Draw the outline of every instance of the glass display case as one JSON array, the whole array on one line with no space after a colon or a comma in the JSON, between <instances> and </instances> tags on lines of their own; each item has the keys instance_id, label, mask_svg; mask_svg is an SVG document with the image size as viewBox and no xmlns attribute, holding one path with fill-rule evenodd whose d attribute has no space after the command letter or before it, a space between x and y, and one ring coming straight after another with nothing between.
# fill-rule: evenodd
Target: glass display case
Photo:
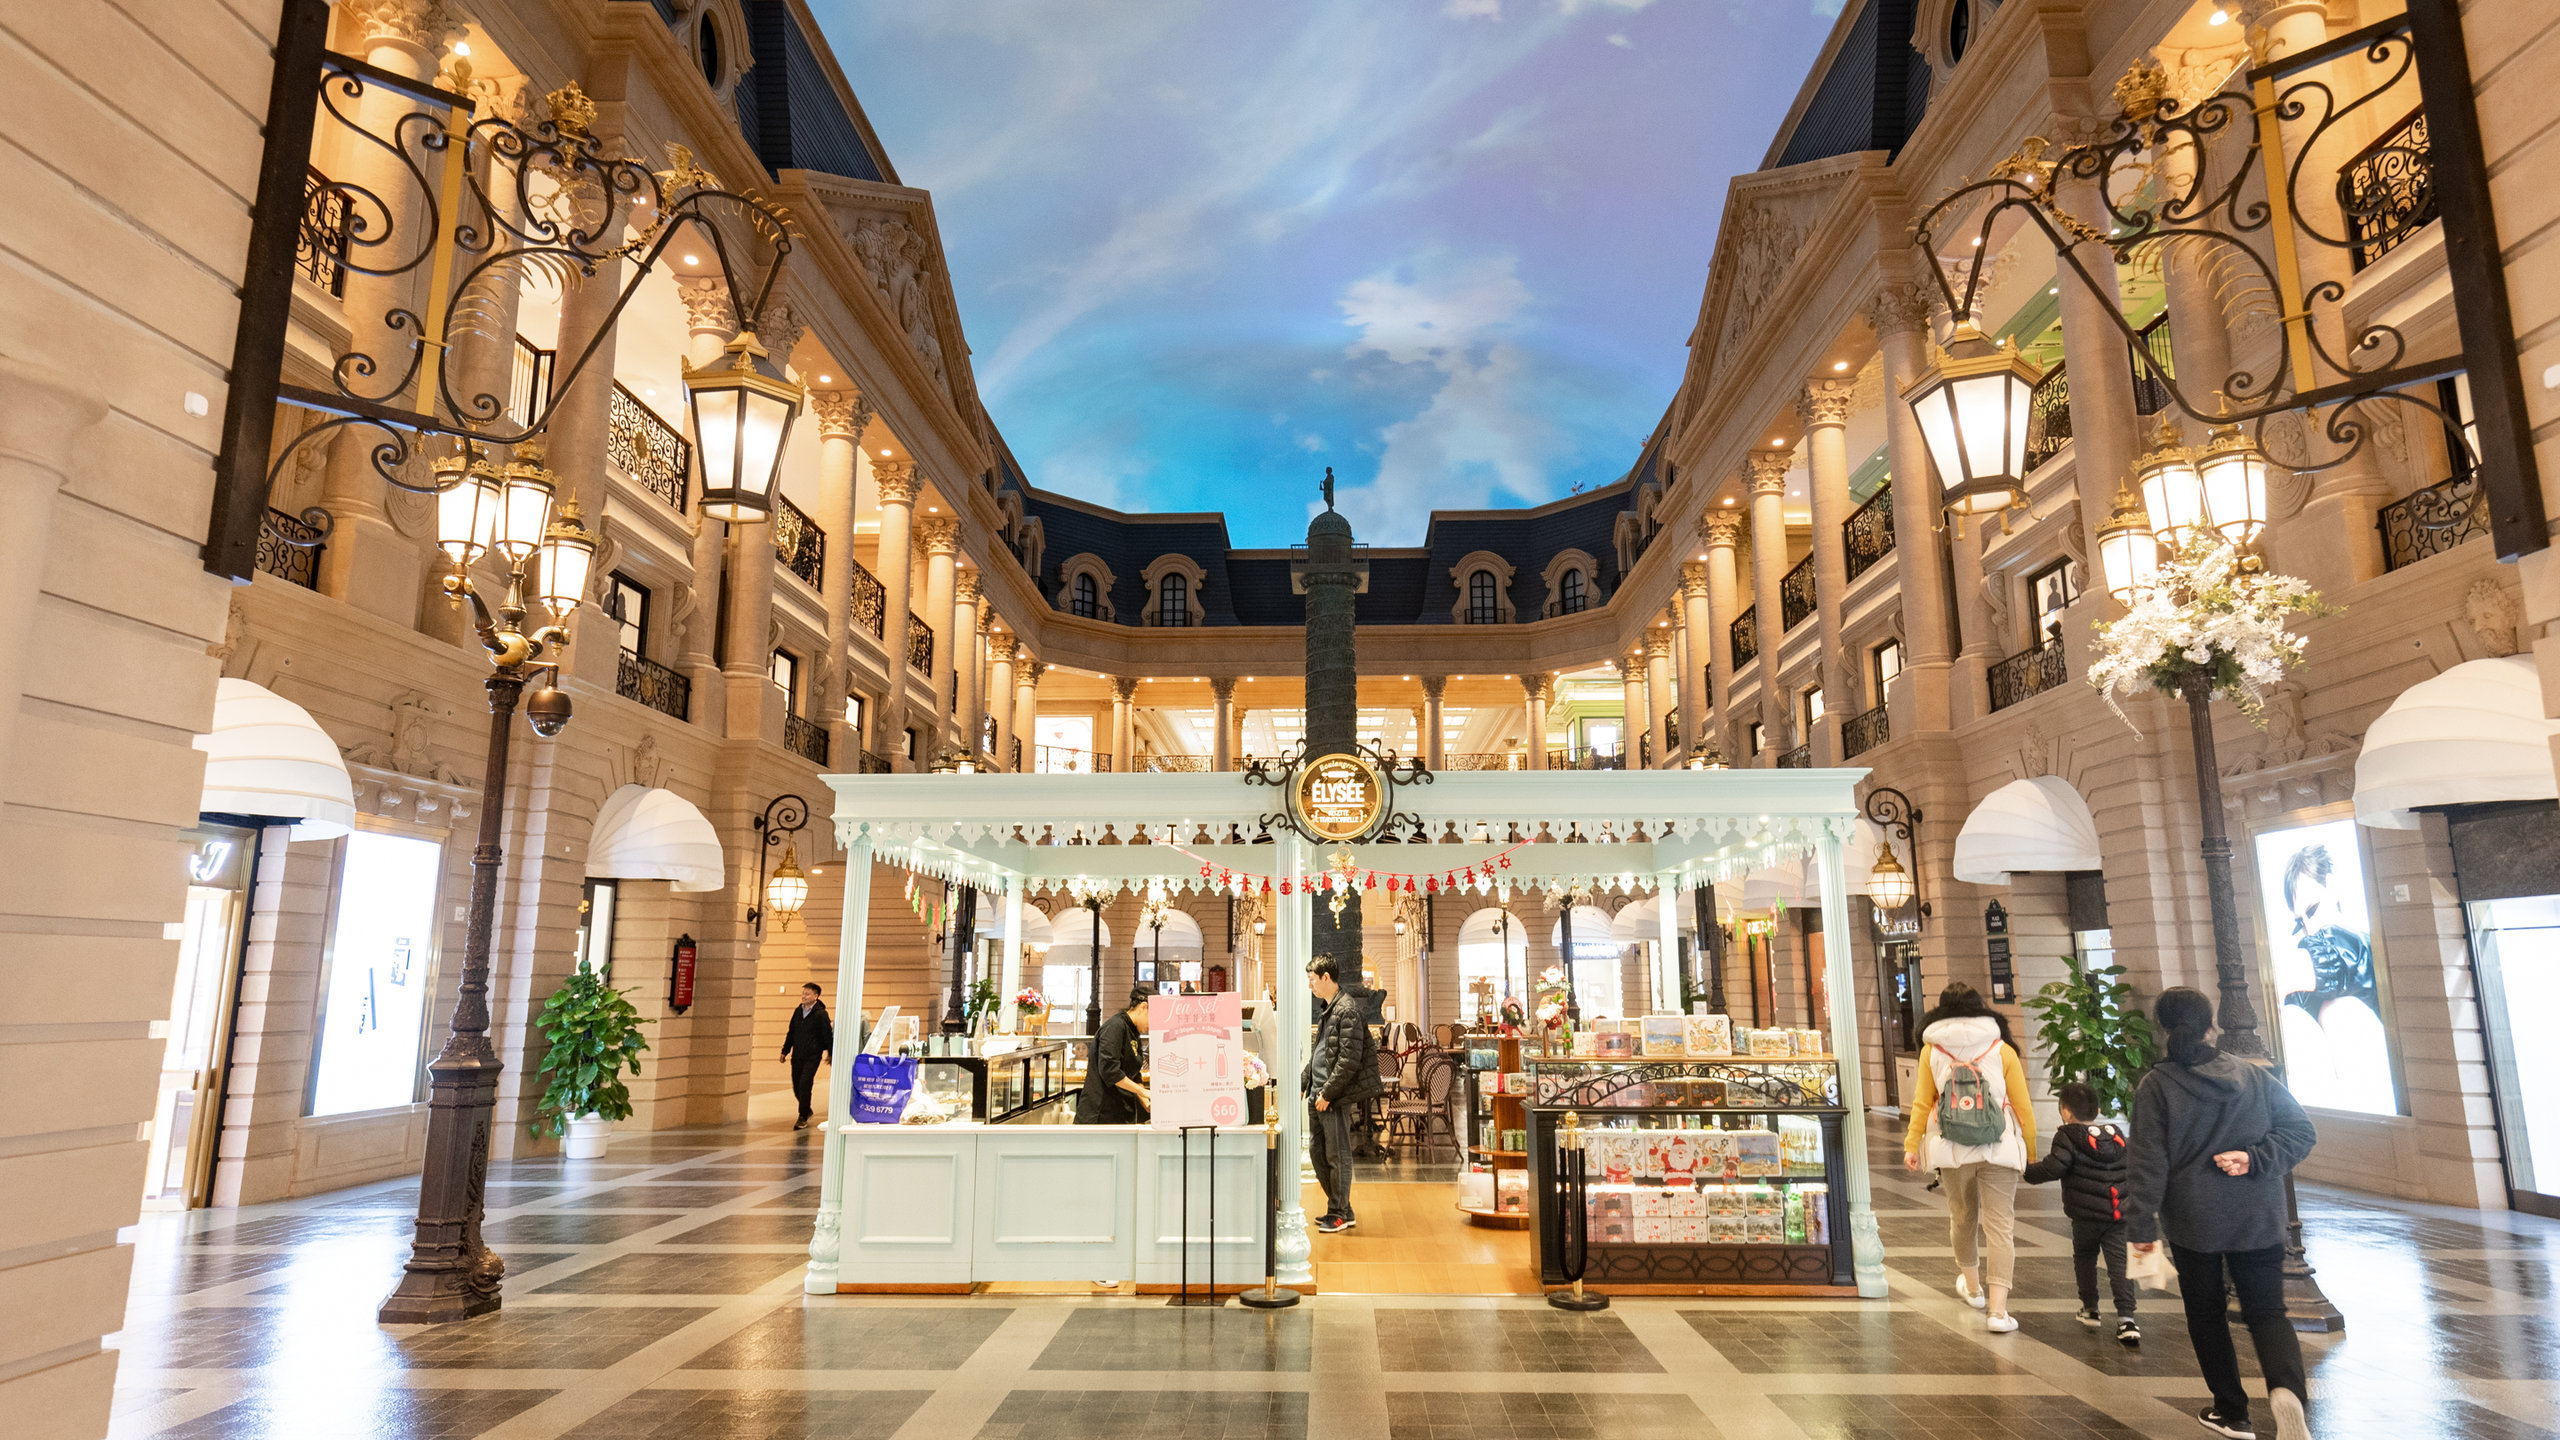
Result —
<instances>
[{"instance_id":1,"label":"glass display case","mask_svg":"<svg viewBox=\"0 0 2560 1440\"><path fill-rule=\"evenodd\" d=\"M972 1054L919 1057L918 1090L908 1118L914 1124L917 1110L929 1110L946 1119L1004 1123L1030 1117L1041 1107L1072 1096L1065 1043L1045 1040L993 1055Z\"/></svg>"},{"instance_id":2,"label":"glass display case","mask_svg":"<svg viewBox=\"0 0 2560 1440\"><path fill-rule=\"evenodd\" d=\"M1587 1238L1586 1284L1627 1289L1665 1288L1685 1292L1822 1293L1855 1288L1842 1161L1844 1118L1836 1064L1826 1056L1776 1058L1527 1060L1532 1095L1527 1120L1538 1267L1546 1284L1564 1285L1568 1207L1582 1210ZM1560 1186L1559 1152L1568 1113L1576 1120L1586 1159L1580 1187Z\"/></svg>"}]
</instances>

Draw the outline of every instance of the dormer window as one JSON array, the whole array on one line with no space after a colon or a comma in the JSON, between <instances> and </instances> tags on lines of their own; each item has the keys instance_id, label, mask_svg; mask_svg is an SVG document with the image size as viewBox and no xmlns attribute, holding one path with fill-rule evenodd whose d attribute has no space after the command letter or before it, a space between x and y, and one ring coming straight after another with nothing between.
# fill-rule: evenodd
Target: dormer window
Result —
<instances>
[{"instance_id":1,"label":"dormer window","mask_svg":"<svg viewBox=\"0 0 2560 1440\"><path fill-rule=\"evenodd\" d=\"M1491 570L1478 569L1469 576L1467 616L1470 624L1487 625L1500 623L1499 589L1497 579Z\"/></svg>"},{"instance_id":2,"label":"dormer window","mask_svg":"<svg viewBox=\"0 0 2560 1440\"><path fill-rule=\"evenodd\" d=\"M698 21L696 39L697 60L707 82L717 87L724 75L720 32L714 15L706 14Z\"/></svg>"},{"instance_id":3,"label":"dormer window","mask_svg":"<svg viewBox=\"0 0 2560 1440\"><path fill-rule=\"evenodd\" d=\"M1168 627L1186 627L1189 623L1189 586L1187 577L1179 573L1165 573L1158 582L1158 625Z\"/></svg>"},{"instance_id":4,"label":"dormer window","mask_svg":"<svg viewBox=\"0 0 2560 1440\"><path fill-rule=\"evenodd\" d=\"M1588 604L1588 583L1582 571L1576 569L1567 571L1562 578L1559 597L1559 612L1565 614L1581 613Z\"/></svg>"},{"instance_id":5,"label":"dormer window","mask_svg":"<svg viewBox=\"0 0 2560 1440\"><path fill-rule=\"evenodd\" d=\"M1079 573L1074 578L1071 593L1071 614L1081 618L1098 618L1099 602L1098 588L1092 575L1088 573Z\"/></svg>"}]
</instances>

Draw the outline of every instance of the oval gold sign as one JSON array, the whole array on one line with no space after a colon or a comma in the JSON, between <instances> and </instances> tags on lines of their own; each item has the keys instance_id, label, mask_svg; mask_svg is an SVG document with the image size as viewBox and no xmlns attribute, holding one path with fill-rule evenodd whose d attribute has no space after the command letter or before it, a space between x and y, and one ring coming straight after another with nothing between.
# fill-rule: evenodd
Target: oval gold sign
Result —
<instances>
[{"instance_id":1,"label":"oval gold sign","mask_svg":"<svg viewBox=\"0 0 2560 1440\"><path fill-rule=\"evenodd\" d=\"M1345 842L1358 839L1373 830L1383 817L1387 794L1384 778L1366 761L1354 755L1330 753L1301 767L1290 795L1301 826L1311 835L1323 841Z\"/></svg>"}]
</instances>

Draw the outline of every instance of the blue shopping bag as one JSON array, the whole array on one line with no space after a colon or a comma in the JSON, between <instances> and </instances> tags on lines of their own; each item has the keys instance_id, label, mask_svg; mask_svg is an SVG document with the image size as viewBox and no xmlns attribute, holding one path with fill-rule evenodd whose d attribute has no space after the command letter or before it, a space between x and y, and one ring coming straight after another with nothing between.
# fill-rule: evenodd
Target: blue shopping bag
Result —
<instances>
[{"instance_id":1,"label":"blue shopping bag","mask_svg":"<svg viewBox=\"0 0 2560 1440\"><path fill-rule=\"evenodd\" d=\"M917 1081L918 1063L914 1058L885 1056L866 1053L855 1056L853 1118L857 1123L900 1124Z\"/></svg>"}]
</instances>

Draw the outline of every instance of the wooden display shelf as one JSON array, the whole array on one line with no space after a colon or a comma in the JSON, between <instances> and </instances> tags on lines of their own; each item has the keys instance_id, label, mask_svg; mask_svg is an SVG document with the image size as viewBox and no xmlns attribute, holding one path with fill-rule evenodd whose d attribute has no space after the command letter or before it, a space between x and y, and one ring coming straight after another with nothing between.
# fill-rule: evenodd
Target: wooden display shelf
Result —
<instances>
[{"instance_id":1,"label":"wooden display shelf","mask_svg":"<svg viewBox=\"0 0 2560 1440\"><path fill-rule=\"evenodd\" d=\"M1486 1147L1471 1147L1471 1153L1485 1156L1491 1159L1516 1159L1525 1160L1528 1152L1495 1149Z\"/></svg>"},{"instance_id":2,"label":"wooden display shelf","mask_svg":"<svg viewBox=\"0 0 2560 1440\"><path fill-rule=\"evenodd\" d=\"M1526 1211L1505 1211L1493 1209L1481 1209L1460 1204L1456 1207L1469 1217L1473 1223L1503 1225L1519 1228L1526 1228L1532 1216Z\"/></svg>"}]
</instances>

